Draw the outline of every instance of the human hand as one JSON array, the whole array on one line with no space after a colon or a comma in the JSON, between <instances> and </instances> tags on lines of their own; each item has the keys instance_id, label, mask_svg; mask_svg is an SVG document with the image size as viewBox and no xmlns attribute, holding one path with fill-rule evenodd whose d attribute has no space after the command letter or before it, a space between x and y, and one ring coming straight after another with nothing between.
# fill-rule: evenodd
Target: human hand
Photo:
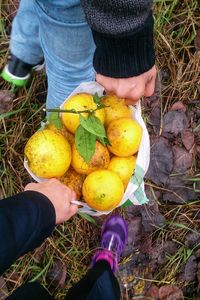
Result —
<instances>
[{"instance_id":1,"label":"human hand","mask_svg":"<svg viewBox=\"0 0 200 300\"><path fill-rule=\"evenodd\" d=\"M30 183L26 185L25 190L26 191L30 190L42 193L43 194L50 200L53 205L55 209L56 217L56 224L62 223L63 222L71 218L77 212L78 208L78 206L74 204L70 204L72 200L76 200L76 196L75 192L60 182L59 180L55 179L51 179L47 181L39 183Z\"/></svg>"},{"instance_id":2,"label":"human hand","mask_svg":"<svg viewBox=\"0 0 200 300\"><path fill-rule=\"evenodd\" d=\"M131 77L127 78L113 78L101 75L102 74L96 74L96 81L104 87L107 94L115 94L117 97L126 99L126 104L128 105L132 105L136 103L140 98L140 97L144 96L148 97L152 95L154 91L155 86L156 72L157 74L156 68L154 65L150 70L138 76Z\"/></svg>"}]
</instances>

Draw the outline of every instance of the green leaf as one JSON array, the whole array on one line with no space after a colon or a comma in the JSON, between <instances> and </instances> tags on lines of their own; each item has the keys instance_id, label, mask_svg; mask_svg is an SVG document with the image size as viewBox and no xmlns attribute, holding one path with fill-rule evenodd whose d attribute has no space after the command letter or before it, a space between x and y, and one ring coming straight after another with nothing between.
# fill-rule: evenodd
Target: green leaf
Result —
<instances>
[{"instance_id":1,"label":"green leaf","mask_svg":"<svg viewBox=\"0 0 200 300\"><path fill-rule=\"evenodd\" d=\"M88 221L93 224L97 225L97 224L94 218L89 215L84 213L78 212L79 215L84 219Z\"/></svg>"},{"instance_id":2,"label":"green leaf","mask_svg":"<svg viewBox=\"0 0 200 300\"><path fill-rule=\"evenodd\" d=\"M99 137L106 137L106 134L105 129L103 125L99 119L95 116L92 114L87 117L82 117L84 116L80 115L80 123L83 128L89 132Z\"/></svg>"},{"instance_id":3,"label":"green leaf","mask_svg":"<svg viewBox=\"0 0 200 300\"><path fill-rule=\"evenodd\" d=\"M97 137L97 139L100 143L104 145L104 146L111 145L107 137Z\"/></svg>"},{"instance_id":4,"label":"green leaf","mask_svg":"<svg viewBox=\"0 0 200 300\"><path fill-rule=\"evenodd\" d=\"M93 96L93 100L95 103L96 104L101 104L101 99L96 92Z\"/></svg>"},{"instance_id":5,"label":"green leaf","mask_svg":"<svg viewBox=\"0 0 200 300\"><path fill-rule=\"evenodd\" d=\"M95 147L96 137L95 135L89 132L83 127L80 124L75 133L75 141L76 147L79 153L86 163L89 163L95 151Z\"/></svg>"},{"instance_id":6,"label":"green leaf","mask_svg":"<svg viewBox=\"0 0 200 300\"><path fill-rule=\"evenodd\" d=\"M61 120L59 116L59 112L53 112L49 114L47 118L48 121L52 124L54 124L57 129L61 129L62 128L62 124Z\"/></svg>"}]
</instances>

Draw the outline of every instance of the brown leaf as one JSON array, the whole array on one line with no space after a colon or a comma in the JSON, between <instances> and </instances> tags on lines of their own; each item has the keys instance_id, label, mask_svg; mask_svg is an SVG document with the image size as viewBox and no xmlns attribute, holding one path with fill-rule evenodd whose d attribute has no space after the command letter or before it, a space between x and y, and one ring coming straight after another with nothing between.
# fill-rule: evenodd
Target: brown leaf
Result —
<instances>
[{"instance_id":1,"label":"brown leaf","mask_svg":"<svg viewBox=\"0 0 200 300\"><path fill-rule=\"evenodd\" d=\"M188 260L185 266L184 275L185 281L190 282L195 280L196 276L197 268L197 263L196 258L193 254Z\"/></svg>"},{"instance_id":2,"label":"brown leaf","mask_svg":"<svg viewBox=\"0 0 200 300\"><path fill-rule=\"evenodd\" d=\"M170 111L174 111L179 110L185 112L186 112L186 106L180 101L175 102L172 106L171 105Z\"/></svg>"},{"instance_id":3,"label":"brown leaf","mask_svg":"<svg viewBox=\"0 0 200 300\"><path fill-rule=\"evenodd\" d=\"M162 137L158 137L160 138L156 138L152 141L151 150L150 161L150 165L148 171L146 175L146 178L151 180L157 184L165 184L173 168L173 153L171 147L166 139Z\"/></svg>"},{"instance_id":4,"label":"brown leaf","mask_svg":"<svg viewBox=\"0 0 200 300\"><path fill-rule=\"evenodd\" d=\"M52 268L48 271L47 276L47 280L51 287L52 286L58 288L62 288L64 287L67 274L66 265L59 260L56 260Z\"/></svg>"},{"instance_id":5,"label":"brown leaf","mask_svg":"<svg viewBox=\"0 0 200 300\"><path fill-rule=\"evenodd\" d=\"M194 247L199 243L200 243L200 238L198 234L196 233L190 233L190 232L186 234L185 239L185 244L187 247L192 249Z\"/></svg>"},{"instance_id":6,"label":"brown leaf","mask_svg":"<svg viewBox=\"0 0 200 300\"><path fill-rule=\"evenodd\" d=\"M173 172L176 173L182 173L186 171L190 168L191 168L192 164L192 154L185 150L185 149L178 147L180 146L175 145L173 148L174 159L174 163Z\"/></svg>"},{"instance_id":7,"label":"brown leaf","mask_svg":"<svg viewBox=\"0 0 200 300\"><path fill-rule=\"evenodd\" d=\"M147 299L151 298L149 299L153 299L155 300L159 299L159 288L154 284L152 284L148 290L145 295L147 298Z\"/></svg>"},{"instance_id":8,"label":"brown leaf","mask_svg":"<svg viewBox=\"0 0 200 300\"><path fill-rule=\"evenodd\" d=\"M131 254L134 250L138 248L141 241L142 223L141 217L138 216L131 219L132 218L129 218L127 219L128 227L128 241L124 253L123 251L123 256L127 256Z\"/></svg>"},{"instance_id":9,"label":"brown leaf","mask_svg":"<svg viewBox=\"0 0 200 300\"><path fill-rule=\"evenodd\" d=\"M161 117L161 111L160 107L155 106L151 111L149 115L149 119L150 123L154 128L155 132L158 133L160 129Z\"/></svg>"},{"instance_id":10,"label":"brown leaf","mask_svg":"<svg viewBox=\"0 0 200 300\"><path fill-rule=\"evenodd\" d=\"M182 131L188 128L188 119L186 115L183 111L179 111L177 110L175 111L170 111L164 115L163 122L163 132L166 133L171 133L175 135L176 136Z\"/></svg>"},{"instance_id":11,"label":"brown leaf","mask_svg":"<svg viewBox=\"0 0 200 300\"><path fill-rule=\"evenodd\" d=\"M194 135L192 131L188 129L189 130L185 130L181 132L181 136L182 142L186 149L187 150L189 151L192 147L194 144Z\"/></svg>"},{"instance_id":12,"label":"brown leaf","mask_svg":"<svg viewBox=\"0 0 200 300\"><path fill-rule=\"evenodd\" d=\"M159 290L159 299L162 300L179 300L184 299L183 296L183 294L181 290L177 287L170 285L164 285L166 286L162 286Z\"/></svg>"},{"instance_id":13,"label":"brown leaf","mask_svg":"<svg viewBox=\"0 0 200 300\"><path fill-rule=\"evenodd\" d=\"M200 51L200 30L198 30L194 41L194 44L197 51Z\"/></svg>"},{"instance_id":14,"label":"brown leaf","mask_svg":"<svg viewBox=\"0 0 200 300\"><path fill-rule=\"evenodd\" d=\"M165 192L163 195L163 201L166 202L178 203L179 204L187 203L188 201L197 199L198 195L199 194L195 193L192 186L187 185L181 176L174 176L176 177L171 177L167 180L166 184L166 188L169 190L173 191L171 192Z\"/></svg>"},{"instance_id":15,"label":"brown leaf","mask_svg":"<svg viewBox=\"0 0 200 300\"><path fill-rule=\"evenodd\" d=\"M154 201L150 201L149 203L144 205L140 206L140 210L142 217L142 224L144 228L145 232L152 232L159 227L163 226L166 221L166 220L162 214L159 211L157 203Z\"/></svg>"},{"instance_id":16,"label":"brown leaf","mask_svg":"<svg viewBox=\"0 0 200 300\"><path fill-rule=\"evenodd\" d=\"M153 246L152 253L152 270L155 271L157 267L164 265L167 261L167 254L173 255L177 252L178 248L176 243L172 241L167 241L163 243L162 241L157 240Z\"/></svg>"},{"instance_id":17,"label":"brown leaf","mask_svg":"<svg viewBox=\"0 0 200 300\"><path fill-rule=\"evenodd\" d=\"M41 262L42 258L47 246L47 242L45 242L47 241L43 242L41 246L39 247L34 251L33 256L36 262L39 263Z\"/></svg>"},{"instance_id":18,"label":"brown leaf","mask_svg":"<svg viewBox=\"0 0 200 300\"><path fill-rule=\"evenodd\" d=\"M197 277L198 285L198 289L200 289L200 261L197 266Z\"/></svg>"},{"instance_id":19,"label":"brown leaf","mask_svg":"<svg viewBox=\"0 0 200 300\"><path fill-rule=\"evenodd\" d=\"M7 112L12 109L13 105L13 100L15 96L15 94L8 90L4 90L0 91L0 114Z\"/></svg>"}]
</instances>

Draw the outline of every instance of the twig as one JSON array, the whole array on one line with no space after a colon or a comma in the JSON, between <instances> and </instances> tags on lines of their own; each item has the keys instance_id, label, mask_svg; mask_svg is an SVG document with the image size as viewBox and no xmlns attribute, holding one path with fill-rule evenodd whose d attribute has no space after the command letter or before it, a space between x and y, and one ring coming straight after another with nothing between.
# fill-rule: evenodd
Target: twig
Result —
<instances>
[{"instance_id":1,"label":"twig","mask_svg":"<svg viewBox=\"0 0 200 300\"><path fill-rule=\"evenodd\" d=\"M85 113L93 113L98 110L102 109L104 107L97 107L96 109L90 110L92 109L82 110L78 111L74 109L58 109L60 108L46 109L44 107L43 111L50 112L55 112L70 113L78 114Z\"/></svg>"}]
</instances>

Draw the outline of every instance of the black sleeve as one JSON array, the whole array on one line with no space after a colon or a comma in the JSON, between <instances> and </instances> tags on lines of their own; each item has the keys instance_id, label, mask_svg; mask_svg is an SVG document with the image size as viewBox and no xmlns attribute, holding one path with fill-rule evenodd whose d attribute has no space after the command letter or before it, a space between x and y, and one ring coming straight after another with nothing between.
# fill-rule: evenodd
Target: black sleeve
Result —
<instances>
[{"instance_id":1,"label":"black sleeve","mask_svg":"<svg viewBox=\"0 0 200 300\"><path fill-rule=\"evenodd\" d=\"M155 56L153 38L153 18L151 13L150 15L143 25L139 28L125 35L111 36L92 30L94 41L96 45L96 49L94 55L93 65L96 72L106 76L117 78L126 78L130 77L137 76L149 70L154 66L155 62Z\"/></svg>"},{"instance_id":2,"label":"black sleeve","mask_svg":"<svg viewBox=\"0 0 200 300\"><path fill-rule=\"evenodd\" d=\"M106 76L117 78L126 78L139 75L151 69L155 63L155 56L153 38L153 30L154 22L152 14L152 0L109 0L105 1L99 0L92 1L86 0L81 0L87 21L92 30L94 40L96 47L93 64L96 72Z\"/></svg>"},{"instance_id":3,"label":"black sleeve","mask_svg":"<svg viewBox=\"0 0 200 300\"><path fill-rule=\"evenodd\" d=\"M5 199L0 201L0 275L19 257L39 246L51 233L55 226L55 210L52 204L46 196L38 192L31 191L27 191Z\"/></svg>"}]
</instances>

